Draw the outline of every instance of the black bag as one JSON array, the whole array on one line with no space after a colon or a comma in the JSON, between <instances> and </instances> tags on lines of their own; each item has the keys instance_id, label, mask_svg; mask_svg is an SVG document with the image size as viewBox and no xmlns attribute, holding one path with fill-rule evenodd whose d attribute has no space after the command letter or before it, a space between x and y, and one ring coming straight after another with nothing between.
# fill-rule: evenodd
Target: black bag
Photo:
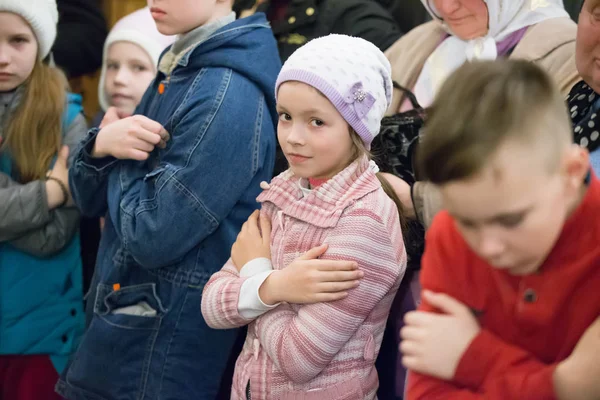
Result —
<instances>
[{"instance_id":1,"label":"black bag","mask_svg":"<svg viewBox=\"0 0 600 400\"><path fill-rule=\"evenodd\" d=\"M399 177L412 186L418 178L415 166L415 159L421 131L425 120L425 111L419 104L413 93L407 89L394 82L394 87L403 91L413 106L412 110L383 118L380 133L372 142L371 151L374 159L382 172L387 172ZM420 269L420 262L424 249L424 243L425 231L423 226L419 221L409 220L407 228L403 234L405 244L408 257L408 266L411 270Z\"/></svg>"},{"instance_id":2,"label":"black bag","mask_svg":"<svg viewBox=\"0 0 600 400\"><path fill-rule=\"evenodd\" d=\"M394 82L394 87L404 92L407 97L413 106L412 110L383 118L381 124L380 134L376 136L372 144L372 152L374 159L382 172L386 172L391 173L399 177L411 185L416 181L415 161L416 151L419 140L419 135L424 123L425 115L425 111L419 104L413 93L407 89Z\"/></svg>"}]
</instances>

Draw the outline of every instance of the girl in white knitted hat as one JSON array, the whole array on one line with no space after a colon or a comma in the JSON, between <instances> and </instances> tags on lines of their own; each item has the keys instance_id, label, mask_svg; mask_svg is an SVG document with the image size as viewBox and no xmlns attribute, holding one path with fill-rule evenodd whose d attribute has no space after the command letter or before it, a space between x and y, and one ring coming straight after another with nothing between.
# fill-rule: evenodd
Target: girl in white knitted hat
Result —
<instances>
[{"instance_id":1,"label":"girl in white knitted hat","mask_svg":"<svg viewBox=\"0 0 600 400\"><path fill-rule=\"evenodd\" d=\"M68 148L77 144L86 133L86 123L81 113L81 97L66 92L67 81L61 72L43 63L55 39L58 16L55 0L0 0L0 156L0 399L17 400L55 399L54 384L78 343L84 327L80 247L78 238L79 212L72 206L68 182Z\"/></svg>"},{"instance_id":2,"label":"girl in white knitted hat","mask_svg":"<svg viewBox=\"0 0 600 400\"><path fill-rule=\"evenodd\" d=\"M231 399L305 399L367 400L376 398L378 377L375 365L390 308L406 267L406 256L397 204L384 192L377 176L377 166L367 158L370 144L379 131L381 119L391 100L392 86L389 63L380 50L365 40L342 35L330 35L310 42L299 49L284 64L276 84L277 108L279 113L278 140L291 168L267 184L258 199L262 204L260 223L256 212L245 225L232 249L232 258L205 286L202 301L202 314L209 325L220 330L248 324L246 343L236 363ZM327 261L349 261L345 268Z\"/></svg>"},{"instance_id":3,"label":"girl in white knitted hat","mask_svg":"<svg viewBox=\"0 0 600 400\"><path fill-rule=\"evenodd\" d=\"M157 29L148 7L145 7L130 14L119 20L112 29L105 42L102 68L98 92L100 105L103 112L93 121L95 126L99 125L105 111L110 107L116 107L122 115L131 115L140 101L145 91L156 75L159 57L164 50L174 42L176 36L167 36L160 33Z\"/></svg>"}]
</instances>

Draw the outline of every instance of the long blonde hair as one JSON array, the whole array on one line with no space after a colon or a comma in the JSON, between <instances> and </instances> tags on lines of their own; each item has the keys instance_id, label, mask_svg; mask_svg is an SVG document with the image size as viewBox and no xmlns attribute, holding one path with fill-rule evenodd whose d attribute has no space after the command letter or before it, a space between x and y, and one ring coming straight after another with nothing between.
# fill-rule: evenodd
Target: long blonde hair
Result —
<instances>
[{"instance_id":1,"label":"long blonde hair","mask_svg":"<svg viewBox=\"0 0 600 400\"><path fill-rule=\"evenodd\" d=\"M5 145L9 152L21 183L25 183L44 178L54 157L60 149L62 138L62 117L66 101L66 92L68 85L66 78L60 70L47 66L38 59L30 76L24 83L25 89L20 102L10 119L6 131Z\"/></svg>"}]
</instances>

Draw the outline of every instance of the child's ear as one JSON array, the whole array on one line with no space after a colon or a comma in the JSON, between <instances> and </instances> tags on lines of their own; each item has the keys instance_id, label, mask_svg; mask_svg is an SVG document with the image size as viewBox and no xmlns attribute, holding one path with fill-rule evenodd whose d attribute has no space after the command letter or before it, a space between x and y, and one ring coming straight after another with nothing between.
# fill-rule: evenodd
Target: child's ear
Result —
<instances>
[{"instance_id":1,"label":"child's ear","mask_svg":"<svg viewBox=\"0 0 600 400\"><path fill-rule=\"evenodd\" d=\"M579 189L584 181L591 168L590 163L588 150L576 144L572 144L565 154L563 167L568 186L574 189Z\"/></svg>"}]
</instances>

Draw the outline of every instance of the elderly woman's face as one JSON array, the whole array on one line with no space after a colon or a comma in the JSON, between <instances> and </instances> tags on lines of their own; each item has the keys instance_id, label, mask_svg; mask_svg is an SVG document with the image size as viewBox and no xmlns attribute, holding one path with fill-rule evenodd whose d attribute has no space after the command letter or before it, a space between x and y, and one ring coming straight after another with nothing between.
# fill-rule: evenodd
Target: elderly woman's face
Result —
<instances>
[{"instance_id":1,"label":"elderly woman's face","mask_svg":"<svg viewBox=\"0 0 600 400\"><path fill-rule=\"evenodd\" d=\"M461 40L468 40L478 38L486 35L488 31L488 10L484 0L431 0L442 18L454 35L458 36Z\"/></svg>"},{"instance_id":2,"label":"elderly woman's face","mask_svg":"<svg viewBox=\"0 0 600 400\"><path fill-rule=\"evenodd\" d=\"M576 46L576 63L580 76L593 88L596 93L600 93L600 0L585 0L579 19Z\"/></svg>"}]
</instances>

